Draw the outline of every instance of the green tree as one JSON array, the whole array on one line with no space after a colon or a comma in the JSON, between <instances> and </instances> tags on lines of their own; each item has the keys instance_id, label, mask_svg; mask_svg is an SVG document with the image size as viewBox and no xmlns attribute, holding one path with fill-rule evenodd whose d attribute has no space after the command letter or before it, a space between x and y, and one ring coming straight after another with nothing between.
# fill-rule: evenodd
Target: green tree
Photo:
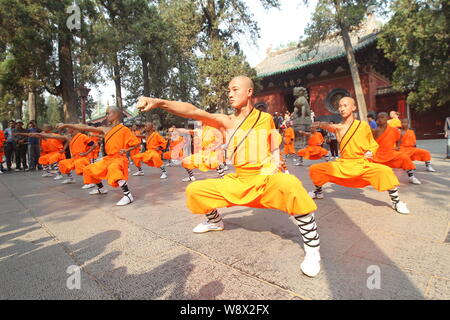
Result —
<instances>
[{"instance_id":1,"label":"green tree","mask_svg":"<svg viewBox=\"0 0 450 320\"><path fill-rule=\"evenodd\" d=\"M384 27L379 42L379 48L383 49L387 58L394 62L396 66L393 76L393 87L399 91L408 92L408 103L418 110L424 110L434 106L441 106L450 101L450 55L450 4L448 0L395 0L390 7L394 15Z\"/></svg>"},{"instance_id":2,"label":"green tree","mask_svg":"<svg viewBox=\"0 0 450 320\"><path fill-rule=\"evenodd\" d=\"M341 36L346 53L355 90L359 111L360 118L367 121L367 109L360 78L357 64L350 38L350 32L359 26L365 15L369 7L377 8L381 11L385 7L386 0L321 0L318 3L313 14L312 19L305 30L306 37L301 43L311 51L322 42L330 37L337 36ZM304 0L304 4L309 2Z\"/></svg>"}]
</instances>

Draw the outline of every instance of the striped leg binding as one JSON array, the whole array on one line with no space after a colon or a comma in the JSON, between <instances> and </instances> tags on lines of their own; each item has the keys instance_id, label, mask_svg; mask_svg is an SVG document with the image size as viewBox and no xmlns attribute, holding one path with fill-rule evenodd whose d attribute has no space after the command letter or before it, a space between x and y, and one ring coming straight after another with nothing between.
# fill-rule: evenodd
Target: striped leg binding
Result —
<instances>
[{"instance_id":1,"label":"striped leg binding","mask_svg":"<svg viewBox=\"0 0 450 320\"><path fill-rule=\"evenodd\" d=\"M208 218L208 223L218 223L223 220L222 219L222 218L218 212L217 209L214 209L213 211L207 214L206 215L207 220Z\"/></svg>"},{"instance_id":2,"label":"striped leg binding","mask_svg":"<svg viewBox=\"0 0 450 320\"><path fill-rule=\"evenodd\" d=\"M391 200L394 205L397 205L400 201L398 190L398 188L395 188L391 190L388 190L389 195Z\"/></svg>"},{"instance_id":3,"label":"striped leg binding","mask_svg":"<svg viewBox=\"0 0 450 320\"><path fill-rule=\"evenodd\" d=\"M316 248L320 247L320 239L319 235L317 231L317 226L314 215L313 213L305 216L294 216L295 222L299 228L301 234L304 242L304 246L311 248Z\"/></svg>"}]
</instances>

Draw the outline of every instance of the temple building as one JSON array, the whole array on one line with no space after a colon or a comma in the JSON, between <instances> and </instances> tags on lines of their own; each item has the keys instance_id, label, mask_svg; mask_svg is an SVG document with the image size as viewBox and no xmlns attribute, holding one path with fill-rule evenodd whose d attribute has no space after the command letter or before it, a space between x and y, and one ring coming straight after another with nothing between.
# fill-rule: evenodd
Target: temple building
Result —
<instances>
[{"instance_id":1,"label":"temple building","mask_svg":"<svg viewBox=\"0 0 450 320\"><path fill-rule=\"evenodd\" d=\"M268 50L266 58L255 67L258 79L262 88L255 95L253 102L255 106L272 114L276 112L283 113L287 110L293 111L295 98L292 91L296 87L303 87L307 89L309 102L317 120L339 122L341 118L338 112L338 101L345 96L356 97L352 79L342 39L338 36L334 36L319 44L311 53L297 46L276 51ZM377 47L377 38L382 24L370 13L367 18L359 28L351 32L351 40L357 62L368 113L374 115L379 112L395 110L401 113L400 118L409 118L419 137L438 138L444 124L446 108L435 108L431 111L418 114L408 106L405 94L393 91L390 80L395 67Z\"/></svg>"}]
</instances>

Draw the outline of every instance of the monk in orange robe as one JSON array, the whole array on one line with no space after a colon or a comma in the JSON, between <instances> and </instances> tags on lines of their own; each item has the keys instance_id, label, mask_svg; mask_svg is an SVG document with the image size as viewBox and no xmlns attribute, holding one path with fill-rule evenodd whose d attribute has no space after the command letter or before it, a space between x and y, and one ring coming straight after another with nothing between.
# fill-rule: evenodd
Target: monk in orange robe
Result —
<instances>
[{"instance_id":1,"label":"monk in orange robe","mask_svg":"<svg viewBox=\"0 0 450 320\"><path fill-rule=\"evenodd\" d=\"M109 106L106 113L109 126L103 127L94 127L78 124L60 124L57 128L72 128L81 131L87 131L102 134L104 134L104 147L106 154L101 160L85 167L83 171L84 184L96 184L97 188L92 190L89 194L94 195L102 195L108 192L103 185L102 180L107 180L112 187L121 187L124 195L116 205L121 206L127 205L133 202L134 198L129 190L127 182L128 178L128 162L127 153L139 146L139 141L129 128L126 127L121 123L122 111L118 108L114 106Z\"/></svg>"},{"instance_id":2,"label":"monk in orange robe","mask_svg":"<svg viewBox=\"0 0 450 320\"><path fill-rule=\"evenodd\" d=\"M137 172L132 175L137 176L142 176L145 174L142 170L142 161L146 164L151 167L160 168L162 172L160 179L167 179L168 175L162 160L162 150L166 149L167 142L155 129L154 125L151 123L146 123L145 128L145 135L137 135L138 138L146 138L146 151L132 156L133 161L138 170Z\"/></svg>"},{"instance_id":3,"label":"monk in orange robe","mask_svg":"<svg viewBox=\"0 0 450 320\"><path fill-rule=\"evenodd\" d=\"M322 122L314 123L313 127L321 128L334 133L340 143L340 149L341 157L336 161L312 165L310 168L310 177L316 187L315 191L310 193L313 198L320 199L324 198L322 187L329 182L337 184L342 186L354 188L362 188L370 185L379 191L388 191L392 202L392 208L398 212L407 215L409 211L404 203L399 200L398 189L399 182L392 169L382 164L373 163L372 159L379 146L373 137L371 129L367 122L356 120L353 115L357 108L354 99L347 97L343 97L339 103L339 110L340 114L343 118L343 122L339 124L330 124Z\"/></svg>"},{"instance_id":4,"label":"monk in orange robe","mask_svg":"<svg viewBox=\"0 0 450 320\"><path fill-rule=\"evenodd\" d=\"M401 128L401 122L399 118L400 113L399 113L395 111L391 111L390 114L390 119L387 121L388 125L394 128Z\"/></svg>"},{"instance_id":5,"label":"monk in orange robe","mask_svg":"<svg viewBox=\"0 0 450 320\"><path fill-rule=\"evenodd\" d=\"M188 172L188 177L182 179L183 182L195 181L196 179L193 172L194 169L198 169L201 171L206 172L210 170L216 170L220 177L224 177L224 161L223 144L224 138L221 131L213 127L202 124L201 129L189 130L179 128L175 130L180 134L189 134L193 137L194 147L194 154L186 157L182 160L182 167Z\"/></svg>"},{"instance_id":6,"label":"monk in orange robe","mask_svg":"<svg viewBox=\"0 0 450 320\"><path fill-rule=\"evenodd\" d=\"M377 128L373 130L373 134L379 146L378 150L373 159L375 163L383 164L392 168L399 168L405 170L409 177L409 182L413 184L419 185L422 183L413 175L416 167L407 154L400 152L399 146L401 134L399 129L392 127L387 124L388 117L387 113L382 112L377 115Z\"/></svg>"},{"instance_id":7,"label":"monk in orange robe","mask_svg":"<svg viewBox=\"0 0 450 320\"><path fill-rule=\"evenodd\" d=\"M401 134L400 151L401 152L409 156L412 161L420 161L425 162L426 167L426 171L431 172L437 172L431 165L431 156L430 152L424 149L417 148L416 143L416 137L414 131L409 129L409 124L408 119L402 119L402 129L400 130Z\"/></svg>"},{"instance_id":8,"label":"monk in orange robe","mask_svg":"<svg viewBox=\"0 0 450 320\"><path fill-rule=\"evenodd\" d=\"M94 141L95 147L89 154L90 163L94 163L98 158L99 157L101 140L104 137L100 134L98 134L91 132L86 133L93 143Z\"/></svg>"},{"instance_id":9,"label":"monk in orange robe","mask_svg":"<svg viewBox=\"0 0 450 320\"><path fill-rule=\"evenodd\" d=\"M287 128L284 133L284 140L283 138L284 145L284 149L283 153L287 156L291 155L295 155L295 143L294 145L295 138L295 134L294 130L291 126L291 125L290 121L287 121Z\"/></svg>"},{"instance_id":10,"label":"monk in orange robe","mask_svg":"<svg viewBox=\"0 0 450 320\"><path fill-rule=\"evenodd\" d=\"M169 129L170 138L169 150L163 154L163 159L164 159L169 161L169 166L171 166L175 163L173 161L182 160L184 156L184 146L186 145L187 141L186 139L177 132L175 127L173 127Z\"/></svg>"},{"instance_id":11,"label":"monk in orange robe","mask_svg":"<svg viewBox=\"0 0 450 320\"><path fill-rule=\"evenodd\" d=\"M4 148L4 144L6 140L4 133L1 129L0 131L0 174L2 174L4 170L3 166Z\"/></svg>"},{"instance_id":12,"label":"monk in orange robe","mask_svg":"<svg viewBox=\"0 0 450 320\"><path fill-rule=\"evenodd\" d=\"M90 164L90 153L96 148L96 144L91 138L77 130L72 128L67 128L71 138L69 142L69 147L71 155L70 159L61 160L59 163L59 169L62 174L65 174L69 177L61 183L64 184L70 184L75 183L75 179L73 177L71 173L74 169L77 175L83 175L84 168ZM81 189L87 189L95 187L95 184L85 184Z\"/></svg>"},{"instance_id":13,"label":"monk in orange robe","mask_svg":"<svg viewBox=\"0 0 450 320\"><path fill-rule=\"evenodd\" d=\"M232 161L236 169L236 173L226 175L220 179L210 179L191 183L186 189L187 201L187 206L194 214L206 214L207 221L197 226L193 231L199 233L224 230L224 225L221 217L217 210L222 207L245 206L253 208L268 208L281 210L293 217L300 230L305 246L305 258L300 267L305 274L311 277L316 276L320 270L319 236L317 232L317 227L313 213L317 207L300 182L295 176L279 172L280 151L279 147L280 143L272 116L255 108L251 102L254 89L253 81L247 77L240 76L233 79L229 85L229 99L231 106L235 111L234 115L212 114L197 108L188 103L143 97L139 101L137 107L143 111L148 111L158 107L176 115L201 121L204 125L213 127L226 134L227 139L226 158Z\"/></svg>"},{"instance_id":14,"label":"monk in orange robe","mask_svg":"<svg viewBox=\"0 0 450 320\"><path fill-rule=\"evenodd\" d=\"M141 147L143 142L143 138L145 138L145 136L143 135L141 130L139 130L136 124L133 124L131 130L133 134L137 137L140 143L139 146L131 151L130 150L129 156L132 161L133 156L137 155L137 154L141 153Z\"/></svg>"},{"instance_id":15,"label":"monk in orange robe","mask_svg":"<svg viewBox=\"0 0 450 320\"><path fill-rule=\"evenodd\" d=\"M38 162L41 165L43 165L44 173L41 177L51 177L54 175L51 171L52 167L57 170L56 175L53 179L58 180L63 179L58 169L58 165L59 161L66 159L65 152L65 142L67 141L67 137L52 132L52 126L48 124L44 124L42 133L16 133L14 134L30 137L41 138L41 153Z\"/></svg>"},{"instance_id":16,"label":"monk in orange robe","mask_svg":"<svg viewBox=\"0 0 450 320\"><path fill-rule=\"evenodd\" d=\"M328 162L328 151L322 147L323 143L324 143L324 139L321 133L316 131L314 127L311 128L311 133L299 130L300 135L309 136L308 143L307 147L298 151L297 155L299 156L299 161L295 165L300 166L298 165L303 165L303 158L311 160L318 160L326 156Z\"/></svg>"}]
</instances>

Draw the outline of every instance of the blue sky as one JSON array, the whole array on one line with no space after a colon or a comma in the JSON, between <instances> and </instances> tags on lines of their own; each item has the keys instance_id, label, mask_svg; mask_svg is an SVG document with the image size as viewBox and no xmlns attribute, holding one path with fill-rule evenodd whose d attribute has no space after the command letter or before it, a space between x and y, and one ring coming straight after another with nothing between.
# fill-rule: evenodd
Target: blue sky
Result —
<instances>
[{"instance_id":1,"label":"blue sky","mask_svg":"<svg viewBox=\"0 0 450 320\"><path fill-rule=\"evenodd\" d=\"M263 60L266 55L267 48L271 45L274 49L283 44L286 44L292 41L298 41L303 33L303 31L310 19L311 14L314 10L317 0L312 0L308 7L304 5L302 0L281 0L281 5L280 9L275 9L265 10L261 5L259 0L247 0L246 2L250 10L254 16L254 20L257 21L260 29L260 37L257 42L257 45L250 44L248 40L243 37L239 38L242 48L245 53L250 64L253 67ZM114 101L112 96L115 92L113 81L111 81L106 84L101 86L102 102L106 104L108 100L111 104ZM90 93L95 100L98 96L98 91L94 87Z\"/></svg>"}]
</instances>

